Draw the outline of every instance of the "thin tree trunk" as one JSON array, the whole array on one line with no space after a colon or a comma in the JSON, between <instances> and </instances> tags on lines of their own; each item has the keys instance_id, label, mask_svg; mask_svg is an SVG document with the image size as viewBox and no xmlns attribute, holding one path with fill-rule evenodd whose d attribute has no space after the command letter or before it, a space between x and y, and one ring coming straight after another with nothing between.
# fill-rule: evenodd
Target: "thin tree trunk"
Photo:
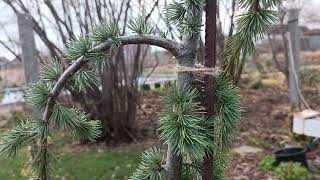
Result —
<instances>
[{"instance_id":1,"label":"thin tree trunk","mask_svg":"<svg viewBox=\"0 0 320 180\"><path fill-rule=\"evenodd\" d=\"M246 61L246 57L247 59L245 52L241 58L241 61L237 71L234 76L233 81L235 85L238 85L240 81L242 72Z\"/></svg>"},{"instance_id":2,"label":"thin tree trunk","mask_svg":"<svg viewBox=\"0 0 320 180\"><path fill-rule=\"evenodd\" d=\"M285 65L284 68L284 72L287 82L288 88L289 86L289 55L288 40L286 36L286 31L288 30L284 29L285 24L284 26L284 19L285 15L284 15L280 17L281 33L282 40L284 49Z\"/></svg>"},{"instance_id":3,"label":"thin tree trunk","mask_svg":"<svg viewBox=\"0 0 320 180\"><path fill-rule=\"evenodd\" d=\"M179 180L181 179L182 161L182 157L175 154L170 145L168 145L167 156L166 168L167 170L167 179L165 180ZM179 65L182 66L190 67L194 67L195 61L197 40L192 38L184 41L183 46L186 48L184 48L182 53L182 57L178 59ZM183 86L188 86L192 85L193 81L193 74L190 72L178 72L178 79L177 81L178 85Z\"/></svg>"},{"instance_id":4,"label":"thin tree trunk","mask_svg":"<svg viewBox=\"0 0 320 180\"><path fill-rule=\"evenodd\" d=\"M167 154L166 170L167 174L167 180L179 180L181 179L182 163L182 157L180 156L176 156L174 153L174 152L170 146L171 145L168 145Z\"/></svg>"},{"instance_id":5,"label":"thin tree trunk","mask_svg":"<svg viewBox=\"0 0 320 180\"><path fill-rule=\"evenodd\" d=\"M205 61L204 66L210 68L215 67L216 61L216 49L217 41L216 34L217 28L216 24L217 4L217 0L207 0L205 9L206 13L206 18L205 41ZM208 117L212 117L214 115L215 107L214 108L215 100L214 96L215 92L215 81L213 76L205 76L205 92L204 98L205 96L204 102ZM212 152L207 152L206 156L203 162L203 180L212 180L214 176L213 173L213 164L214 156Z\"/></svg>"},{"instance_id":6,"label":"thin tree trunk","mask_svg":"<svg viewBox=\"0 0 320 180\"><path fill-rule=\"evenodd\" d=\"M230 23L231 23L228 35L228 37L231 37L233 34L234 28L234 24L233 20L234 22L235 10L236 4L236 0L233 0L232 3L232 13L230 19Z\"/></svg>"},{"instance_id":7,"label":"thin tree trunk","mask_svg":"<svg viewBox=\"0 0 320 180\"><path fill-rule=\"evenodd\" d=\"M179 57L177 57L179 65L185 67L194 67L195 63L197 46L199 39L200 35L200 31L199 34L193 36L189 35L184 35L182 41L182 46L183 48L180 53ZM167 176L166 180L181 180L182 176L182 164L183 160L181 156L176 155L169 144L168 143L167 157L166 166L167 172ZM177 73L178 77L177 82L179 86L191 86L193 83L194 77L192 73L193 72L179 72ZM198 18L202 18L202 12L198 14Z\"/></svg>"}]
</instances>

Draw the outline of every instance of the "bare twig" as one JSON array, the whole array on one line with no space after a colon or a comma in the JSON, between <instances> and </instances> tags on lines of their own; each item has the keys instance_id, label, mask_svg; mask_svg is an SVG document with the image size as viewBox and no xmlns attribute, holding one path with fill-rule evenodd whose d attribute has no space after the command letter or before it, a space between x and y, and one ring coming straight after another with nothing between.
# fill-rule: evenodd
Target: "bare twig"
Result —
<instances>
[{"instance_id":1,"label":"bare twig","mask_svg":"<svg viewBox=\"0 0 320 180\"><path fill-rule=\"evenodd\" d=\"M20 61L21 61L21 57L17 54L16 53L13 49L12 51L12 47L11 49L6 43L1 40L0 39L0 44L1 44L12 54Z\"/></svg>"}]
</instances>

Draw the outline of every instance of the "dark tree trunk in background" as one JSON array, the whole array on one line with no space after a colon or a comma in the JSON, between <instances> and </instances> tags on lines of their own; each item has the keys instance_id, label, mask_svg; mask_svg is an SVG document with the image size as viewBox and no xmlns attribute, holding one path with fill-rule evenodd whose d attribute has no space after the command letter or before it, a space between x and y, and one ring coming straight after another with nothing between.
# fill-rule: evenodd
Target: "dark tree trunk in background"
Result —
<instances>
[{"instance_id":1,"label":"dark tree trunk in background","mask_svg":"<svg viewBox=\"0 0 320 180\"><path fill-rule=\"evenodd\" d=\"M267 36L269 41L269 44L270 46L273 59L274 62L276 67L279 71L283 73L286 79L287 85L289 88L289 54L288 39L286 35L287 31L287 27L284 22L285 19L287 14L281 4L278 7L279 15L280 31L281 39L281 43L283 47L283 49L276 46L277 45L277 41L275 37L275 34L277 33L272 33ZM284 64L282 65L277 56L278 53L283 53L284 55Z\"/></svg>"},{"instance_id":2,"label":"dark tree trunk in background","mask_svg":"<svg viewBox=\"0 0 320 180\"><path fill-rule=\"evenodd\" d=\"M136 45L138 46L129 46L130 50L120 47L117 51L113 53L112 58L101 76L101 88L100 91L98 86L93 89L87 89L87 91L79 93L71 90L73 100L86 111L91 113L94 119L99 119L102 123L103 132L100 141L104 141L108 144L112 145L121 142L133 142L136 138L136 132L132 127L135 122L136 112L138 107L140 94L138 90L138 78L142 73L142 66L145 56L142 56L144 50L145 55L149 47Z\"/></svg>"},{"instance_id":3,"label":"dark tree trunk in background","mask_svg":"<svg viewBox=\"0 0 320 180\"><path fill-rule=\"evenodd\" d=\"M206 14L205 35L205 59L204 66L211 68L215 67L216 63L216 52L217 40L216 36L217 28L216 22L217 6L217 0L207 0L205 10ZM207 112L207 116L210 117L214 116L215 106L214 108L215 102L215 78L209 75L205 77L205 97L204 102ZM207 152L206 156L203 162L203 180L212 180L214 175L213 174L213 164L214 156L212 152Z\"/></svg>"},{"instance_id":4,"label":"dark tree trunk in background","mask_svg":"<svg viewBox=\"0 0 320 180\"><path fill-rule=\"evenodd\" d=\"M132 47L130 51L127 50L122 47L116 52L115 52L111 61L101 76L102 89L101 93L97 87L94 91L90 91L83 96L77 97L76 99L85 99L84 102L80 102L85 109L93 114L94 118L102 120L103 134L100 141L104 141L108 144L113 144L121 142L131 142L135 140L135 132L132 128L132 126L135 122L135 116L139 102L138 79L142 72L142 68L141 64L144 57L141 57L142 49L140 45Z\"/></svg>"},{"instance_id":5,"label":"dark tree trunk in background","mask_svg":"<svg viewBox=\"0 0 320 180\"><path fill-rule=\"evenodd\" d=\"M230 24L231 22L229 30L228 37L231 37L233 35L234 27L234 20L235 12L236 4L236 0L232 0L232 7L230 19Z\"/></svg>"}]
</instances>

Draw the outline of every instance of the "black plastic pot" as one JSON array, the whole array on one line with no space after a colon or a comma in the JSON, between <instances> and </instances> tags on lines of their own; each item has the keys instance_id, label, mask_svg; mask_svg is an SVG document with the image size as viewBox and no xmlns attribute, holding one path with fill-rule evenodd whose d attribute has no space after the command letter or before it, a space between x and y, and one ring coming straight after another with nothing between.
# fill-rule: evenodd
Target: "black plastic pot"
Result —
<instances>
[{"instance_id":1,"label":"black plastic pot","mask_svg":"<svg viewBox=\"0 0 320 180\"><path fill-rule=\"evenodd\" d=\"M297 162L306 167L307 169L308 167L306 156L307 149L306 148L298 147L289 147L291 148L286 148L278 150L274 152L276 158L276 162L275 164L276 166L280 164L282 162Z\"/></svg>"}]
</instances>

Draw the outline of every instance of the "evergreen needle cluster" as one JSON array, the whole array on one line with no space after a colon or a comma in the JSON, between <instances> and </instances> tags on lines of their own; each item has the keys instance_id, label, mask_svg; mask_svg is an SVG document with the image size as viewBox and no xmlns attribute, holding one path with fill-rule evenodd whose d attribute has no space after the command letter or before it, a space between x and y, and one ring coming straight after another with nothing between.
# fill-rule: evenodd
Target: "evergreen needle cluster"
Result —
<instances>
[{"instance_id":1,"label":"evergreen needle cluster","mask_svg":"<svg viewBox=\"0 0 320 180\"><path fill-rule=\"evenodd\" d=\"M230 77L234 77L237 72L236 72L244 63L246 57L252 55L255 51L255 41L264 37L269 32L272 25L277 19L277 13L273 10L282 0L237 0L237 4L241 7L244 13L238 16L236 22L236 30L235 34L230 37L226 40L226 44L225 51L222 58L222 65L224 68L224 74Z\"/></svg>"},{"instance_id":2,"label":"evergreen needle cluster","mask_svg":"<svg viewBox=\"0 0 320 180\"><path fill-rule=\"evenodd\" d=\"M154 34L156 33L156 29L147 24L147 23L144 17L140 16L138 17L133 19L129 21L128 26L129 29L136 33L141 34L139 35L146 34Z\"/></svg>"},{"instance_id":3,"label":"evergreen needle cluster","mask_svg":"<svg viewBox=\"0 0 320 180\"><path fill-rule=\"evenodd\" d=\"M196 37L198 36L200 31L201 31L202 21L200 14L201 15L203 10L204 4L204 0L183 0L179 2L178 1L174 1L166 7L166 12L165 12L167 19L168 22L173 24L177 26L182 34L189 35L192 37Z\"/></svg>"},{"instance_id":4,"label":"evergreen needle cluster","mask_svg":"<svg viewBox=\"0 0 320 180\"><path fill-rule=\"evenodd\" d=\"M202 175L202 161L206 151L210 151L214 152L216 156L215 161L215 177L221 179L225 178L224 173L228 166L230 161L228 151L231 146L237 131L237 128L240 122L242 111L242 107L240 102L239 91L228 79L221 76L217 81L217 87L216 91L217 101L217 115L214 117L205 117L203 114L203 109L196 100L198 99L199 95L197 91L191 87L180 86L175 84L164 90L162 98L168 110L160 115L160 137L164 142L172 147L175 153L183 157L183 179L201 179ZM159 151L152 156L143 156L141 164L137 170L131 178L132 180L145 179L149 179L151 176L142 176L149 174L156 174L160 176L163 171L160 161L150 158L157 154L160 158ZM146 161L152 164L157 164L157 168L148 168L151 166L145 166ZM146 153L150 153L149 149Z\"/></svg>"},{"instance_id":5,"label":"evergreen needle cluster","mask_svg":"<svg viewBox=\"0 0 320 180\"><path fill-rule=\"evenodd\" d=\"M129 179L130 180L150 180L148 179L157 180L162 180L163 178L161 172L162 168L162 164L164 160L163 156L159 148L154 147L147 150L142 154L141 158L141 162L138 168Z\"/></svg>"},{"instance_id":6,"label":"evergreen needle cluster","mask_svg":"<svg viewBox=\"0 0 320 180\"><path fill-rule=\"evenodd\" d=\"M189 159L195 160L199 160L203 158L205 154L205 150L210 148L210 141L207 134L211 132L207 127L205 119L201 112L201 108L195 100L198 94L194 88L188 87L173 85L165 94L163 98L168 110L160 115L160 139L164 140L165 143L171 146L176 153L181 156L184 156Z\"/></svg>"}]
</instances>

